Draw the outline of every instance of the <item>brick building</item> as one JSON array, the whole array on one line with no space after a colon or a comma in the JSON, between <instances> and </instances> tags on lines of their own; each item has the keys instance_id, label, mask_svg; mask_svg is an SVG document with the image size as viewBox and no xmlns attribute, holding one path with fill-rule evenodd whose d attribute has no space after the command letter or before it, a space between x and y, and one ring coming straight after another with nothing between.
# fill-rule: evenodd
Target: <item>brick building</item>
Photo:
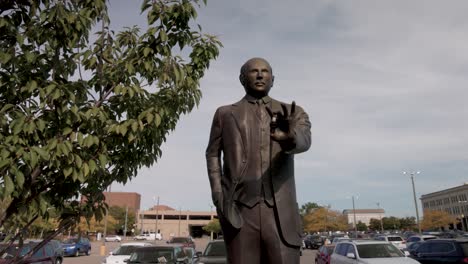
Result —
<instances>
[{"instance_id":1,"label":"brick building","mask_svg":"<svg viewBox=\"0 0 468 264\"><path fill-rule=\"evenodd\" d=\"M123 208L129 207L128 208L129 212L135 213L135 214L140 210L140 206L141 196L139 193L131 192L104 192L105 200L109 207L116 206Z\"/></svg>"}]
</instances>

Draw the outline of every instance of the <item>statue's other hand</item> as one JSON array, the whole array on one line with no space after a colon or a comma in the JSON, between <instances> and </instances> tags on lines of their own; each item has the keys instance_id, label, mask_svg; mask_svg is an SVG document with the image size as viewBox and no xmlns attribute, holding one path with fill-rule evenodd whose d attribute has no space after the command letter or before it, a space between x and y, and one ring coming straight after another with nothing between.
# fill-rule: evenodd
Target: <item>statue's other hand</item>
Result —
<instances>
[{"instance_id":1,"label":"statue's other hand","mask_svg":"<svg viewBox=\"0 0 468 264\"><path fill-rule=\"evenodd\" d=\"M286 104L281 104L281 106L283 111L281 113L280 111L274 112L267 106L266 109L272 120L271 125L271 135L272 139L279 142L294 141L295 137L294 130L296 120L295 115L296 114L295 109L295 101L293 101L291 105L291 110L289 114Z\"/></svg>"}]
</instances>

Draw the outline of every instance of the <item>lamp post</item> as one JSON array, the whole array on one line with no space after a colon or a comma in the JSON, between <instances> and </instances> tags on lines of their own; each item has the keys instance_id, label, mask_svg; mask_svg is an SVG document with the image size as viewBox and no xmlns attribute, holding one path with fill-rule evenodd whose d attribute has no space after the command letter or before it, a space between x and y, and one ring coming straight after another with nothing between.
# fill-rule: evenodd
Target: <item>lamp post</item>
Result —
<instances>
[{"instance_id":1,"label":"lamp post","mask_svg":"<svg viewBox=\"0 0 468 264\"><path fill-rule=\"evenodd\" d=\"M179 213L178 228L178 236L180 236L181 222L181 207L179 207Z\"/></svg>"},{"instance_id":2,"label":"lamp post","mask_svg":"<svg viewBox=\"0 0 468 264\"><path fill-rule=\"evenodd\" d=\"M416 219L418 227L418 230L419 234L422 234L421 227L421 223L420 223L418 207L416 196L415 186L414 181L414 175L416 174L420 174L420 171L412 172L407 173L409 172L404 171L403 174L410 174L411 181L412 185L414 202L416 215Z\"/></svg>"},{"instance_id":3,"label":"lamp post","mask_svg":"<svg viewBox=\"0 0 468 264\"><path fill-rule=\"evenodd\" d=\"M380 211L381 207L380 209L380 204L381 203L377 202L377 205L379 209L379 212L380 222L382 235L384 230L383 228L383 224L382 215Z\"/></svg>"},{"instance_id":4,"label":"lamp post","mask_svg":"<svg viewBox=\"0 0 468 264\"><path fill-rule=\"evenodd\" d=\"M157 238L157 234L159 233L158 230L158 226L159 210L158 212L159 208L159 196L157 196L156 210L155 225L155 241ZM155 197L152 198L155 199Z\"/></svg>"},{"instance_id":5,"label":"lamp post","mask_svg":"<svg viewBox=\"0 0 468 264\"><path fill-rule=\"evenodd\" d=\"M352 197L353 212L354 224L355 238L357 238L357 229L356 214L355 207L354 194Z\"/></svg>"},{"instance_id":6,"label":"lamp post","mask_svg":"<svg viewBox=\"0 0 468 264\"><path fill-rule=\"evenodd\" d=\"M213 220L213 205L210 205L210 222L214 221ZM214 240L213 239L213 231L211 231L210 234L210 241Z\"/></svg>"}]
</instances>

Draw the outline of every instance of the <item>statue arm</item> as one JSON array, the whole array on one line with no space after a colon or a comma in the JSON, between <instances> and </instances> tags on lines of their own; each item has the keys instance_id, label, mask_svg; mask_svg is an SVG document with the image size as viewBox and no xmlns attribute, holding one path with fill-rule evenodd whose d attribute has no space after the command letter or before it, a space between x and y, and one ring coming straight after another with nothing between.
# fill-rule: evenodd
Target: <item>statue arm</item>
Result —
<instances>
[{"instance_id":1,"label":"statue arm","mask_svg":"<svg viewBox=\"0 0 468 264\"><path fill-rule=\"evenodd\" d=\"M294 145L295 145L292 149L287 151L287 153L292 154L300 153L306 151L310 148L311 144L311 124L308 116L306 112L300 107L296 105L297 111L295 118L296 118L295 125L293 129L294 139Z\"/></svg>"},{"instance_id":2,"label":"statue arm","mask_svg":"<svg viewBox=\"0 0 468 264\"><path fill-rule=\"evenodd\" d=\"M223 203L222 198L222 189L221 185L222 167L221 163L222 141L222 124L220 118L220 110L218 109L215 114L212 123L208 146L206 150L206 159L207 163L208 175L210 183L212 195L212 199L214 204L218 209L222 211L222 207Z\"/></svg>"}]
</instances>

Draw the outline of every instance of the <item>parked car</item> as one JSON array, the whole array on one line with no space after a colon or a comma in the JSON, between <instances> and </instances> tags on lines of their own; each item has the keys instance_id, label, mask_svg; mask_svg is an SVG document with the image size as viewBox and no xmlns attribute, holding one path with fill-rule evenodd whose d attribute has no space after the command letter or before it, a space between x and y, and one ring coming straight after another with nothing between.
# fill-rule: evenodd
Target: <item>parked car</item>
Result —
<instances>
[{"instance_id":1,"label":"parked car","mask_svg":"<svg viewBox=\"0 0 468 264\"><path fill-rule=\"evenodd\" d=\"M318 250L315 257L315 263L318 264L330 264L330 260L331 254L332 254L335 247L335 245L322 245Z\"/></svg>"},{"instance_id":2,"label":"parked car","mask_svg":"<svg viewBox=\"0 0 468 264\"><path fill-rule=\"evenodd\" d=\"M305 247L308 249L317 249L323 245L324 243L324 241L321 236L315 235L307 235L304 239Z\"/></svg>"},{"instance_id":3,"label":"parked car","mask_svg":"<svg viewBox=\"0 0 468 264\"><path fill-rule=\"evenodd\" d=\"M91 244L88 238L82 237L78 238L69 238L62 242L62 246L64 254L64 256L78 256L82 253L89 255L91 251Z\"/></svg>"},{"instance_id":4,"label":"parked car","mask_svg":"<svg viewBox=\"0 0 468 264\"><path fill-rule=\"evenodd\" d=\"M54 254L56 257L56 262L54 263L62 263L64 254L63 255L63 250L61 241L54 239L51 240L47 242L47 243L51 245L53 249L54 253ZM34 239L36 240L28 240L24 242L29 243L37 244L43 241L44 240L38 239Z\"/></svg>"},{"instance_id":5,"label":"parked car","mask_svg":"<svg viewBox=\"0 0 468 264\"><path fill-rule=\"evenodd\" d=\"M360 240L354 240L352 241L348 241L340 242L336 245L333 253L330 259L330 264L347 264L351 263L356 264L376 264L387 263L410 264L417 264L418 262L413 259L406 257L401 250L391 243L386 241Z\"/></svg>"},{"instance_id":6,"label":"parked car","mask_svg":"<svg viewBox=\"0 0 468 264\"><path fill-rule=\"evenodd\" d=\"M169 244L182 244L184 246L189 246L195 249L195 243L191 237L172 237L171 239L166 242Z\"/></svg>"},{"instance_id":7,"label":"parked car","mask_svg":"<svg viewBox=\"0 0 468 264\"><path fill-rule=\"evenodd\" d=\"M57 264L62 264L63 259L55 254L55 251L52 243L48 242L43 246L35 253L31 256L24 259L21 263L26 264L46 263ZM0 264L7 263L11 263L11 260L16 256L24 256L30 252L34 247L38 243L29 242L31 243L24 243L21 247L17 244L13 244L7 248L5 252L0 258Z\"/></svg>"},{"instance_id":8,"label":"parked car","mask_svg":"<svg viewBox=\"0 0 468 264\"><path fill-rule=\"evenodd\" d=\"M154 234L156 233L144 233L146 234L141 234L134 237L134 240L162 240L162 235L160 233Z\"/></svg>"},{"instance_id":9,"label":"parked car","mask_svg":"<svg viewBox=\"0 0 468 264\"><path fill-rule=\"evenodd\" d=\"M177 264L188 264L189 260L183 249L183 246L174 244L174 245L155 246L141 247L136 249L131 255L129 259L125 261L128 264L138 263L139 264L152 264L156 263Z\"/></svg>"},{"instance_id":10,"label":"parked car","mask_svg":"<svg viewBox=\"0 0 468 264\"><path fill-rule=\"evenodd\" d=\"M331 244L336 244L340 242L347 241L351 241L353 240L347 237L336 237L332 240Z\"/></svg>"},{"instance_id":11,"label":"parked car","mask_svg":"<svg viewBox=\"0 0 468 264\"><path fill-rule=\"evenodd\" d=\"M124 243L122 244L117 248L112 251L109 256L105 258L102 262L104 264L119 264L124 263L124 259L129 259L131 254L138 248L148 246L154 246L150 243L142 242L132 242L130 243Z\"/></svg>"},{"instance_id":12,"label":"parked car","mask_svg":"<svg viewBox=\"0 0 468 264\"><path fill-rule=\"evenodd\" d=\"M454 263L468 263L468 240L464 239L432 239L424 242L411 252L410 257L418 261L423 264Z\"/></svg>"},{"instance_id":13,"label":"parked car","mask_svg":"<svg viewBox=\"0 0 468 264\"><path fill-rule=\"evenodd\" d=\"M437 237L433 235L424 235L418 236L420 235L413 235L415 236L408 237L406 240L406 247L408 248L411 244L416 242L429 240L434 239L438 238Z\"/></svg>"},{"instance_id":14,"label":"parked car","mask_svg":"<svg viewBox=\"0 0 468 264\"><path fill-rule=\"evenodd\" d=\"M120 236L116 235L108 235L110 236L106 236L105 239L106 242L121 242L122 238Z\"/></svg>"},{"instance_id":15,"label":"parked car","mask_svg":"<svg viewBox=\"0 0 468 264\"><path fill-rule=\"evenodd\" d=\"M183 247L183 249L188 258L189 262L187 263L192 264L198 264L199 262L199 257L196 253L195 249L192 247Z\"/></svg>"},{"instance_id":16,"label":"parked car","mask_svg":"<svg viewBox=\"0 0 468 264\"><path fill-rule=\"evenodd\" d=\"M382 236L378 236L374 238L376 240L390 242L395 245L395 246L401 250L405 248L406 248L406 242L401 236L397 235L384 235Z\"/></svg>"},{"instance_id":17,"label":"parked car","mask_svg":"<svg viewBox=\"0 0 468 264\"><path fill-rule=\"evenodd\" d=\"M424 244L424 241L416 241L418 242L414 242L408 245L407 246L404 250L405 254L412 254L412 252L416 250L423 242Z\"/></svg>"},{"instance_id":18,"label":"parked car","mask_svg":"<svg viewBox=\"0 0 468 264\"><path fill-rule=\"evenodd\" d=\"M203 253L199 252L196 254L200 256L199 263L197 264L226 264L227 262L227 255L224 240L215 240L208 243Z\"/></svg>"}]
</instances>

